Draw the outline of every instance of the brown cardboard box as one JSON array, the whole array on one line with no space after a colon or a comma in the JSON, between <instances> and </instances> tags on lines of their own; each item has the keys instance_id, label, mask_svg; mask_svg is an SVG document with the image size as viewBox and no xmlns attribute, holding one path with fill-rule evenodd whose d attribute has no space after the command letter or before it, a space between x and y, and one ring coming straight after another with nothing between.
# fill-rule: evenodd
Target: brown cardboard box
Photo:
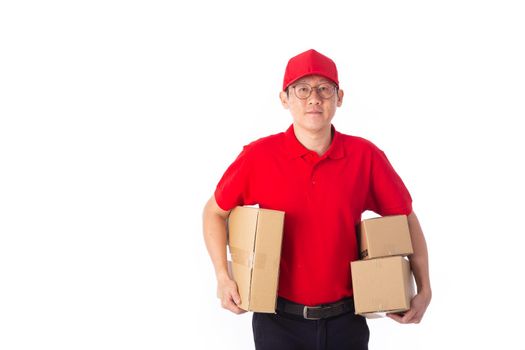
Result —
<instances>
[{"instance_id":1,"label":"brown cardboard box","mask_svg":"<svg viewBox=\"0 0 525 350\"><path fill-rule=\"evenodd\" d=\"M282 239L284 219L284 212L272 210L247 207L236 207L230 214L228 223L229 235L229 247L232 260L232 269L233 277L237 284L241 300L241 308L248 311L275 313Z\"/></svg>"},{"instance_id":2,"label":"brown cardboard box","mask_svg":"<svg viewBox=\"0 0 525 350\"><path fill-rule=\"evenodd\" d=\"M360 223L358 237L360 249L360 258L364 260L382 257L400 255L409 255L413 253L410 234L407 217L406 215L395 215L375 218L364 220Z\"/></svg>"},{"instance_id":3,"label":"brown cardboard box","mask_svg":"<svg viewBox=\"0 0 525 350\"><path fill-rule=\"evenodd\" d=\"M408 310L410 307L410 302L414 294L414 284L409 262L406 258L399 256L388 257L366 260L355 261L351 263L352 278L355 308L355 313L365 315L380 312L399 312Z\"/></svg>"}]
</instances>

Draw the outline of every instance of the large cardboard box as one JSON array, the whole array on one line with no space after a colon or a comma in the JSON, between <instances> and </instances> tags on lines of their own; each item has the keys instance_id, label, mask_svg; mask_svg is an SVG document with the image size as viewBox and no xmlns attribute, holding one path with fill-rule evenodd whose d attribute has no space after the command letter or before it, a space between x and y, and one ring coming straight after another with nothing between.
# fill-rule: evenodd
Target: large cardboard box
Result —
<instances>
[{"instance_id":1,"label":"large cardboard box","mask_svg":"<svg viewBox=\"0 0 525 350\"><path fill-rule=\"evenodd\" d=\"M409 262L406 258L399 256L388 257L366 260L355 261L351 263L352 280L353 286L355 309L355 313L367 316L371 316L371 314L384 312L388 313L405 311L410 308L410 302L415 292L414 283Z\"/></svg>"},{"instance_id":2,"label":"large cardboard box","mask_svg":"<svg viewBox=\"0 0 525 350\"><path fill-rule=\"evenodd\" d=\"M229 246L232 262L232 271L233 277L237 284L241 300L240 308L249 311L271 313L275 313L276 304L284 218L284 212L280 211L247 207L236 207L230 214L228 223L229 241Z\"/></svg>"},{"instance_id":3,"label":"large cardboard box","mask_svg":"<svg viewBox=\"0 0 525 350\"><path fill-rule=\"evenodd\" d=\"M406 215L397 215L393 216L386 216L364 220L359 224L358 237L360 249L360 258L364 260L382 257L400 255L409 255L413 253L411 240L407 217Z\"/></svg>"}]
</instances>

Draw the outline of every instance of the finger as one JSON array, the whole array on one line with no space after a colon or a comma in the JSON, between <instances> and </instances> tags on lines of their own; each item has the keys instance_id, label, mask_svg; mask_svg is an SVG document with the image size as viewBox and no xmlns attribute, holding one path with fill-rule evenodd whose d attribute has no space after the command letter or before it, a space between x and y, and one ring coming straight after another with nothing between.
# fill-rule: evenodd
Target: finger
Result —
<instances>
[{"instance_id":1,"label":"finger","mask_svg":"<svg viewBox=\"0 0 525 350\"><path fill-rule=\"evenodd\" d=\"M229 306L228 309L230 311L236 314L241 314L245 312L247 312L246 311L240 308L232 302Z\"/></svg>"},{"instance_id":2,"label":"finger","mask_svg":"<svg viewBox=\"0 0 525 350\"><path fill-rule=\"evenodd\" d=\"M222 307L234 313L239 314L244 312L245 311L237 306L237 305L231 297L229 297L222 300L221 301Z\"/></svg>"},{"instance_id":3,"label":"finger","mask_svg":"<svg viewBox=\"0 0 525 350\"><path fill-rule=\"evenodd\" d=\"M246 313L247 311L237 307L237 309L231 312L235 312L234 313L239 315L240 314Z\"/></svg>"},{"instance_id":4,"label":"finger","mask_svg":"<svg viewBox=\"0 0 525 350\"><path fill-rule=\"evenodd\" d=\"M237 290L236 289L232 291L231 296L236 305L240 305L241 303L241 299Z\"/></svg>"},{"instance_id":5,"label":"finger","mask_svg":"<svg viewBox=\"0 0 525 350\"><path fill-rule=\"evenodd\" d=\"M402 321L403 315L401 315L394 313L388 313L387 316L392 319L400 323L402 323Z\"/></svg>"},{"instance_id":6,"label":"finger","mask_svg":"<svg viewBox=\"0 0 525 350\"><path fill-rule=\"evenodd\" d=\"M420 323L422 316L422 314L421 313L416 311L413 316L409 319L408 318L407 323L413 323L417 324Z\"/></svg>"},{"instance_id":7,"label":"finger","mask_svg":"<svg viewBox=\"0 0 525 350\"><path fill-rule=\"evenodd\" d=\"M416 313L417 312L413 309L409 309L401 319L401 322L404 323L409 323L412 318L413 318Z\"/></svg>"}]
</instances>

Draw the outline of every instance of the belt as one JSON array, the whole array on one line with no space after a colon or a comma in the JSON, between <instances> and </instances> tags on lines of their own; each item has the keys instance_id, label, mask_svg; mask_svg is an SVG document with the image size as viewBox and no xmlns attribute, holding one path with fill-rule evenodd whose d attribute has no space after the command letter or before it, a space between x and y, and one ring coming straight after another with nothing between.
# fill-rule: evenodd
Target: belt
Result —
<instances>
[{"instance_id":1,"label":"belt","mask_svg":"<svg viewBox=\"0 0 525 350\"><path fill-rule=\"evenodd\" d=\"M286 313L301 316L309 320L318 320L337 316L354 311L354 303L353 298L347 298L337 302L315 306L308 306L295 303L279 297L277 301L277 310Z\"/></svg>"}]
</instances>

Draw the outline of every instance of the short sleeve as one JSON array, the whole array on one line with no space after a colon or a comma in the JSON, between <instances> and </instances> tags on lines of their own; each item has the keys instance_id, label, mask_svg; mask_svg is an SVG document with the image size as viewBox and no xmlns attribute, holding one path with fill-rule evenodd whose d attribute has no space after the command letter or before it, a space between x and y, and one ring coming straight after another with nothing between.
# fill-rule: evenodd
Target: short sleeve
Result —
<instances>
[{"instance_id":1,"label":"short sleeve","mask_svg":"<svg viewBox=\"0 0 525 350\"><path fill-rule=\"evenodd\" d=\"M250 169L249 154L249 150L248 146L245 146L233 163L229 166L217 185L215 192L215 198L218 205L224 210L230 210L237 206L244 205L248 189Z\"/></svg>"},{"instance_id":2,"label":"short sleeve","mask_svg":"<svg viewBox=\"0 0 525 350\"><path fill-rule=\"evenodd\" d=\"M382 216L389 215L409 215L412 211L412 199L410 194L399 175L396 172L382 150L374 146L371 156L369 190L365 206L365 210L371 210Z\"/></svg>"}]
</instances>

